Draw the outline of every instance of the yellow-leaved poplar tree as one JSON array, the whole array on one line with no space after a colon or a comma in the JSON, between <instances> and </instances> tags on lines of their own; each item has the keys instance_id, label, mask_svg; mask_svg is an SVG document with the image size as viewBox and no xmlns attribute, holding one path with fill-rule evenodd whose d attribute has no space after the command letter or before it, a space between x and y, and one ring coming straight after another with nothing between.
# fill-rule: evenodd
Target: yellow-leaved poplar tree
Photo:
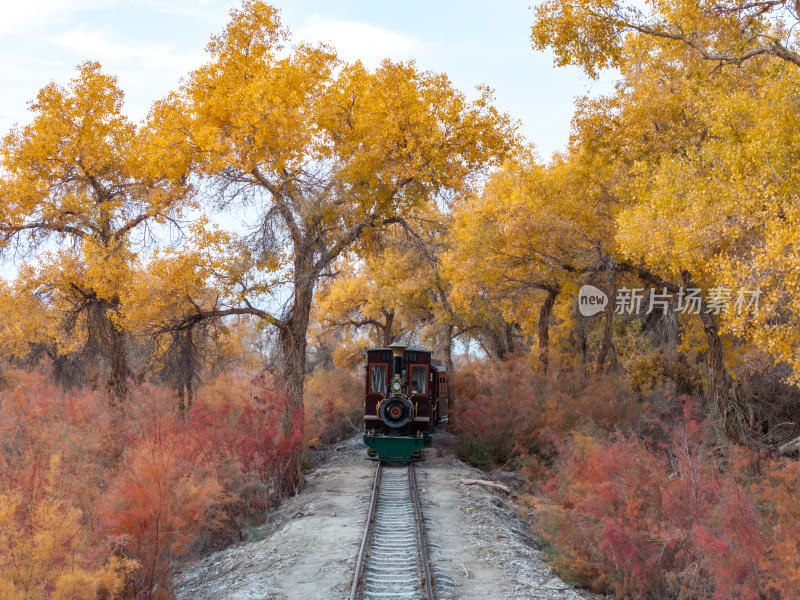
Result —
<instances>
[{"instance_id":1,"label":"yellow-leaved poplar tree","mask_svg":"<svg viewBox=\"0 0 800 600\"><path fill-rule=\"evenodd\" d=\"M134 125L122 113L123 94L114 77L103 73L98 62L85 62L67 88L52 83L41 90L31 108L35 116L30 124L15 128L4 137L0 151L0 199L0 252L36 259L20 271L18 284L45 299L72 331L85 333L71 344L95 344L108 363L107 385L115 397L125 397L128 373L123 298L133 292L129 288L137 266L138 254L151 240L153 225L166 225L192 203L193 191L188 179L191 156L175 151L176 133L171 104L156 103L144 124ZM65 341L64 351L70 350L70 341Z\"/></svg>"},{"instance_id":2,"label":"yellow-leaved poplar tree","mask_svg":"<svg viewBox=\"0 0 800 600\"><path fill-rule=\"evenodd\" d=\"M788 3L721 4L700 2L647 3L644 8L620 3L555 1L538 7L533 31L534 47L551 46L559 63L580 65L591 75L610 64L619 68L623 78L610 96L582 103L575 121L574 146L586 154L616 200L614 215L617 250L633 271L675 291L680 286L705 290L697 319L705 335L709 393L714 413L728 438L741 443L751 440L760 408L744 399L730 370L730 350L734 341L759 349L798 372L800 341L798 282L797 111L784 109L798 87L796 44L792 31L797 15Z\"/></svg>"},{"instance_id":3,"label":"yellow-leaved poplar tree","mask_svg":"<svg viewBox=\"0 0 800 600\"><path fill-rule=\"evenodd\" d=\"M385 61L373 72L360 63L344 64L329 47L301 44L285 49L289 33L281 26L277 10L260 1L248 1L233 12L225 30L208 44L209 63L191 73L176 104L186 107L191 148L197 152L203 172L217 180L223 205L247 204L257 217L252 235L246 240L250 251L231 270L214 272L217 288L226 292L219 309L196 312L201 316L218 317L230 314L252 314L277 328L283 377L293 397L282 426L286 434L298 427L292 416L301 415L306 358L306 338L315 285L345 251L358 250L368 233L399 220L422 203L463 193L476 183L478 176L506 155L515 137L515 125L492 106L490 90L481 90L476 100L469 100L443 75L418 70L415 65ZM282 308L269 305L269 298L285 298Z\"/></svg>"}]
</instances>

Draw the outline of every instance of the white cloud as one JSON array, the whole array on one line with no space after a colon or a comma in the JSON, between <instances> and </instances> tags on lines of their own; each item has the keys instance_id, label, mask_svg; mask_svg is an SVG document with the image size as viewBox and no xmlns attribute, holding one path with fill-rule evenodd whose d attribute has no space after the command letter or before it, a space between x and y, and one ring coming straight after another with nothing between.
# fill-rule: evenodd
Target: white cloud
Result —
<instances>
[{"instance_id":1,"label":"white cloud","mask_svg":"<svg viewBox=\"0 0 800 600\"><path fill-rule=\"evenodd\" d=\"M160 69L172 67L190 68L199 65L205 56L201 51L187 52L176 52L170 44L154 42L135 45L125 44L114 40L114 31L110 28L91 28L86 25L80 25L59 35L47 38L49 42L67 49L81 60L95 59L118 63L132 62L144 69L153 68Z\"/></svg>"},{"instance_id":2,"label":"white cloud","mask_svg":"<svg viewBox=\"0 0 800 600\"><path fill-rule=\"evenodd\" d=\"M236 6L236 3L232 3L228 0L137 0L136 4L159 13L205 20L213 23L224 24L231 6Z\"/></svg>"},{"instance_id":3,"label":"white cloud","mask_svg":"<svg viewBox=\"0 0 800 600\"><path fill-rule=\"evenodd\" d=\"M352 61L359 59L369 67L375 67L385 58L400 60L416 59L436 51L437 45L419 40L407 34L395 32L365 23L333 19L315 14L308 18L302 26L293 29L293 39L312 43L323 42L332 44L340 57L345 60Z\"/></svg>"},{"instance_id":4,"label":"white cloud","mask_svg":"<svg viewBox=\"0 0 800 600\"><path fill-rule=\"evenodd\" d=\"M74 14L84 9L101 8L109 8L118 3L114 0L72 0L68 2L61 0L0 0L0 13L2 17L0 21L0 34L30 35L60 21L68 14Z\"/></svg>"},{"instance_id":5,"label":"white cloud","mask_svg":"<svg viewBox=\"0 0 800 600\"><path fill-rule=\"evenodd\" d=\"M129 7L142 7L157 13L172 14L217 22L224 20L231 5L236 4L228 0L0 0L0 34L19 34L28 35L64 21L65 17L73 16L90 11L100 10L107 12L116 8Z\"/></svg>"},{"instance_id":6,"label":"white cloud","mask_svg":"<svg viewBox=\"0 0 800 600\"><path fill-rule=\"evenodd\" d=\"M4 133L16 122L22 124L28 122L32 116L26 111L26 102L34 99L39 89L52 80L63 86L76 75L75 66L87 60L96 60L102 64L104 72L117 76L121 88L125 93L125 112L136 121L145 116L152 102L178 87L179 79L208 60L201 46L185 47L178 42L157 40L126 43L114 28L82 24L57 34L40 34L35 42L47 51L26 53L22 50L8 50L0 64L0 78L5 81L4 92L0 100L0 135Z\"/></svg>"}]
</instances>

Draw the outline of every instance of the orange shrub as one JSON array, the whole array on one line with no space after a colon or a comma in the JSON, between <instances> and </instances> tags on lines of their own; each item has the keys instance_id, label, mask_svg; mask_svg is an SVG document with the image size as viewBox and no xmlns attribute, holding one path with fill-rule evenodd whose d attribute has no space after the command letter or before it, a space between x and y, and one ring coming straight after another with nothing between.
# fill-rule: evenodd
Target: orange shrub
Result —
<instances>
[{"instance_id":1,"label":"orange shrub","mask_svg":"<svg viewBox=\"0 0 800 600\"><path fill-rule=\"evenodd\" d=\"M4 389L0 390L0 597L11 600L34 597L70 598L91 600L115 595L120 592L128 575L139 567L136 561L117 558L96 544L97 505L102 496L107 468L118 450L108 446L109 434L117 428L102 394L89 392L82 396L66 393L41 374L7 371Z\"/></svg>"},{"instance_id":2,"label":"orange shrub","mask_svg":"<svg viewBox=\"0 0 800 600\"><path fill-rule=\"evenodd\" d=\"M364 380L348 372L339 369L330 371L317 370L307 376L305 384L305 438L311 445L335 443L361 430L364 405Z\"/></svg>"}]
</instances>

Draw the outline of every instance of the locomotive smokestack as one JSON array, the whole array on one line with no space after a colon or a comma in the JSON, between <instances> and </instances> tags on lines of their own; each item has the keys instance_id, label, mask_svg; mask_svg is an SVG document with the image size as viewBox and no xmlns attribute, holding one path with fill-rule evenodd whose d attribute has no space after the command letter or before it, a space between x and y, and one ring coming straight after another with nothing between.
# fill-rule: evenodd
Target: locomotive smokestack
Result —
<instances>
[{"instance_id":1,"label":"locomotive smokestack","mask_svg":"<svg viewBox=\"0 0 800 600\"><path fill-rule=\"evenodd\" d=\"M396 342L387 347L392 350L394 360L393 375L399 377L402 373L402 362L403 354L407 346L404 345L398 342Z\"/></svg>"}]
</instances>

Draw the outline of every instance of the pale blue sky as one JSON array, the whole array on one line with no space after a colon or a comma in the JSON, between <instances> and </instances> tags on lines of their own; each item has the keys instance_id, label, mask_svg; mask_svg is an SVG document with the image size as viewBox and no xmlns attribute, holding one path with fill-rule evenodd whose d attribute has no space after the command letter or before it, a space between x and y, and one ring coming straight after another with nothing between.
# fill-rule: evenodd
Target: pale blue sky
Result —
<instances>
[{"instance_id":1,"label":"pale blue sky","mask_svg":"<svg viewBox=\"0 0 800 600\"><path fill-rule=\"evenodd\" d=\"M271 4L281 9L283 22L292 30L294 40L331 42L345 60L361 59L372 67L383 58L415 59L420 67L447 73L456 86L471 95L476 85L487 84L495 90L497 106L522 122L522 133L546 157L567 142L575 97L588 93L595 95L609 90L610 78L594 83L574 69L553 68L551 55L532 51L529 41L531 12L527 1L499 0L492 3L472 1L410 1L393 3L368 1L277 0ZM227 0L0 0L0 83L0 134L4 135L14 123L26 123L31 118L26 105L49 80L64 84L74 75L74 66L86 60L98 60L107 72L117 75L126 96L126 112L136 120L144 116L150 103L176 87L181 76L204 62L204 48L211 34L221 32L230 9L240 3Z\"/></svg>"}]
</instances>

